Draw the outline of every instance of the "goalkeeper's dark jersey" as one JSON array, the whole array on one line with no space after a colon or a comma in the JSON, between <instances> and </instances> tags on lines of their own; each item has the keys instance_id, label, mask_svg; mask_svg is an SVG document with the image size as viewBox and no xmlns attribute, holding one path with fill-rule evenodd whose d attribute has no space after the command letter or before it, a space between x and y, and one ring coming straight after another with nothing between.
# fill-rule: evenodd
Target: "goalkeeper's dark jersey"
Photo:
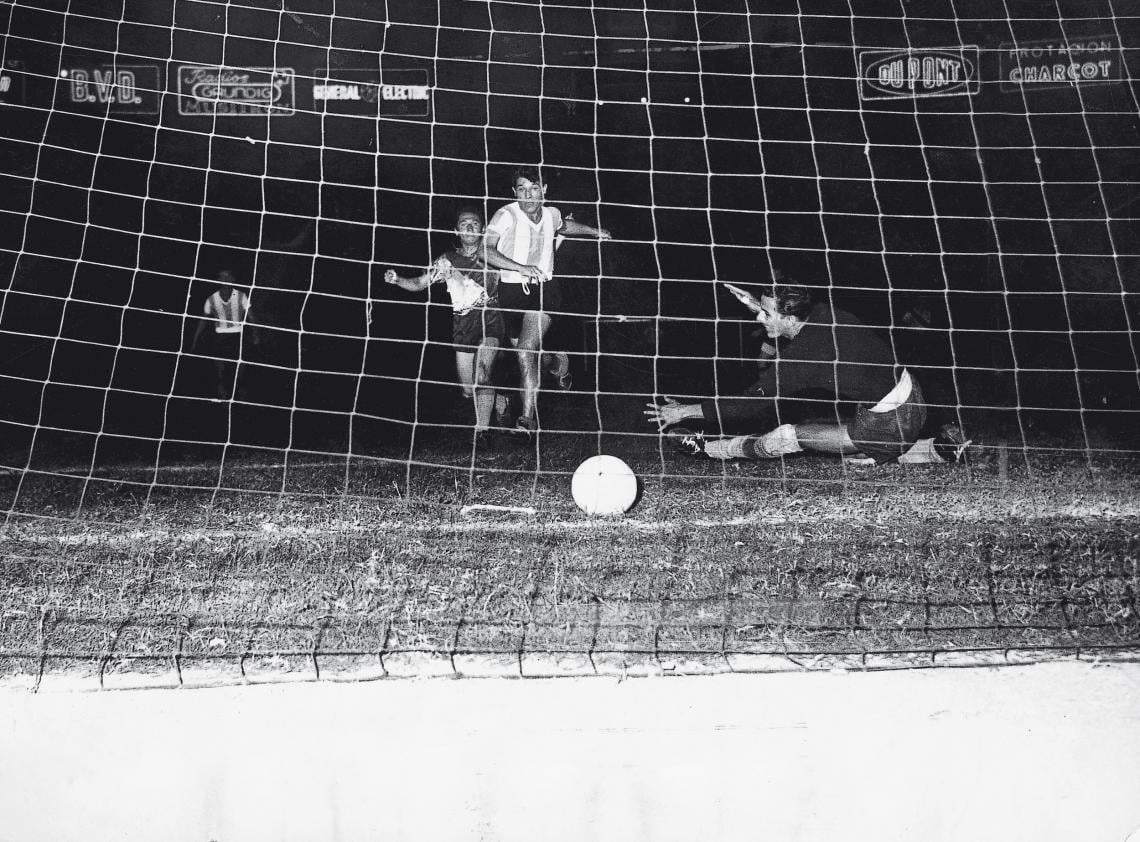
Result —
<instances>
[{"instance_id":1,"label":"goalkeeper's dark jersey","mask_svg":"<svg viewBox=\"0 0 1140 842\"><path fill-rule=\"evenodd\" d=\"M857 404L875 404L889 393L896 383L895 358L890 348L877 331L847 312L822 303L811 310L804 325L795 338L782 340L777 359L749 391L747 396L706 399L701 404L707 429L761 432L778 418L782 423L796 414L786 402L800 399L809 403L812 414L851 413ZM777 416L777 400L781 411Z\"/></svg>"},{"instance_id":2,"label":"goalkeeper's dark jersey","mask_svg":"<svg viewBox=\"0 0 1140 842\"><path fill-rule=\"evenodd\" d=\"M895 358L890 348L875 330L848 312L820 303L812 308L804 325L797 336L781 343L778 360L766 370L754 388L761 390L764 397L794 397L809 391L826 394L844 402L877 402L895 386Z\"/></svg>"}]
</instances>

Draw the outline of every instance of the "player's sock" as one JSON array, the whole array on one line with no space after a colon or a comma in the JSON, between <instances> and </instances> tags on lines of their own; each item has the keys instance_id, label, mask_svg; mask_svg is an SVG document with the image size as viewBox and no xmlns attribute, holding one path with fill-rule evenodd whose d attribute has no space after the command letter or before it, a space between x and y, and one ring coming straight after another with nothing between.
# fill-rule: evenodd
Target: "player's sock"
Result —
<instances>
[{"instance_id":1,"label":"player's sock","mask_svg":"<svg viewBox=\"0 0 1140 842\"><path fill-rule=\"evenodd\" d=\"M745 447L748 436L733 437L705 441L704 452L710 458L724 460L747 458Z\"/></svg>"},{"instance_id":2,"label":"player's sock","mask_svg":"<svg viewBox=\"0 0 1140 842\"><path fill-rule=\"evenodd\" d=\"M476 386L474 398L477 431L487 429L490 425L492 414L496 404L496 391L490 387Z\"/></svg>"},{"instance_id":3,"label":"player's sock","mask_svg":"<svg viewBox=\"0 0 1140 842\"><path fill-rule=\"evenodd\" d=\"M747 437L744 447L746 458L757 459L772 459L802 451L796 432L795 426L791 424L784 424L759 437Z\"/></svg>"},{"instance_id":4,"label":"player's sock","mask_svg":"<svg viewBox=\"0 0 1140 842\"><path fill-rule=\"evenodd\" d=\"M898 457L897 462L904 464L920 464L941 463L946 461L938 453L934 446L934 438L919 439L904 453Z\"/></svg>"},{"instance_id":5,"label":"player's sock","mask_svg":"<svg viewBox=\"0 0 1140 842\"><path fill-rule=\"evenodd\" d=\"M569 370L569 360L568 355L564 352L548 352L551 359L548 369L551 374L556 378L560 378L566 375Z\"/></svg>"}]
</instances>

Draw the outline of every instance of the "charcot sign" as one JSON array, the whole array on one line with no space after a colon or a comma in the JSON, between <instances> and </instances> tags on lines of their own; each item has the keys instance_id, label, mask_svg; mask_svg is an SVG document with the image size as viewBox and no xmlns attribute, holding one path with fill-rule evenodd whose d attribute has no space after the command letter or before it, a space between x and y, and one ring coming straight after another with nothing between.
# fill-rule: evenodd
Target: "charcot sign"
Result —
<instances>
[{"instance_id":1,"label":"charcot sign","mask_svg":"<svg viewBox=\"0 0 1140 842\"><path fill-rule=\"evenodd\" d=\"M1017 43L1001 43L1001 91L1008 92L1044 88L1123 81L1121 50L1116 36L1090 36Z\"/></svg>"},{"instance_id":2,"label":"charcot sign","mask_svg":"<svg viewBox=\"0 0 1140 842\"><path fill-rule=\"evenodd\" d=\"M979 89L979 48L975 45L956 48L915 48L896 50L864 50L859 53L860 73L860 97L864 100L905 99L975 94Z\"/></svg>"},{"instance_id":3,"label":"charcot sign","mask_svg":"<svg viewBox=\"0 0 1140 842\"><path fill-rule=\"evenodd\" d=\"M432 91L427 69L391 69L329 68L317 73L312 86L314 109L317 113L396 117L401 116L427 117L430 113Z\"/></svg>"},{"instance_id":4,"label":"charcot sign","mask_svg":"<svg viewBox=\"0 0 1140 842\"><path fill-rule=\"evenodd\" d=\"M179 65L178 70L178 110L181 115L287 116L295 113L293 68L236 68L196 65Z\"/></svg>"},{"instance_id":5,"label":"charcot sign","mask_svg":"<svg viewBox=\"0 0 1140 842\"><path fill-rule=\"evenodd\" d=\"M159 69L154 65L105 65L92 67L65 68L60 70L60 82L66 91L68 100L74 105L107 109L110 113L127 114L158 114L160 104Z\"/></svg>"}]
</instances>

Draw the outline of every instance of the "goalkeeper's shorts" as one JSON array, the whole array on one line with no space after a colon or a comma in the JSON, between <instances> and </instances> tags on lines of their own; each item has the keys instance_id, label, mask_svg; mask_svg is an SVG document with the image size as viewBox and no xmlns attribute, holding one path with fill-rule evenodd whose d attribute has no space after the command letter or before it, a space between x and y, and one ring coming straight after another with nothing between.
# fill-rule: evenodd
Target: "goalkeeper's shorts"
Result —
<instances>
[{"instance_id":1,"label":"goalkeeper's shorts","mask_svg":"<svg viewBox=\"0 0 1140 842\"><path fill-rule=\"evenodd\" d=\"M917 439L926 420L927 410L919 383L912 375L911 391L905 402L893 409L883 412L871 412L869 408L861 406L856 411L855 418L848 426L848 434L854 444L867 456L872 458L879 464L892 461L909 449Z\"/></svg>"}]
</instances>

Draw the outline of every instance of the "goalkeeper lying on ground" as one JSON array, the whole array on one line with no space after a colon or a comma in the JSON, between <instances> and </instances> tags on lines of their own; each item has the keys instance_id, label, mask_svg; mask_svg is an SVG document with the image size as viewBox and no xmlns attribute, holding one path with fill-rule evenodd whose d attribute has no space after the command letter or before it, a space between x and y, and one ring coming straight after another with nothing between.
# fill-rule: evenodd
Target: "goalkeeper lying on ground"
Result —
<instances>
[{"instance_id":1,"label":"goalkeeper lying on ground","mask_svg":"<svg viewBox=\"0 0 1140 842\"><path fill-rule=\"evenodd\" d=\"M804 287L779 285L759 299L729 284L732 293L754 312L770 339L780 341L778 358L746 397L710 399L696 404L682 404L667 398L664 404L649 403L645 415L662 430L668 430L682 451L714 458L776 458L805 450L864 457L877 463L892 461L958 461L968 444L956 426L945 425L936 437L919 442L918 437L927 415L920 384L905 368L895 380L896 363L890 348L873 330L850 314L825 304L812 305L810 293ZM689 424L702 424L707 428L743 427L758 430L779 420L778 399L821 393L828 397L824 406L835 413L835 419L795 424L783 423L763 436L747 435L712 440L687 428ZM852 419L840 418L840 406L853 403L858 405Z\"/></svg>"}]
</instances>

